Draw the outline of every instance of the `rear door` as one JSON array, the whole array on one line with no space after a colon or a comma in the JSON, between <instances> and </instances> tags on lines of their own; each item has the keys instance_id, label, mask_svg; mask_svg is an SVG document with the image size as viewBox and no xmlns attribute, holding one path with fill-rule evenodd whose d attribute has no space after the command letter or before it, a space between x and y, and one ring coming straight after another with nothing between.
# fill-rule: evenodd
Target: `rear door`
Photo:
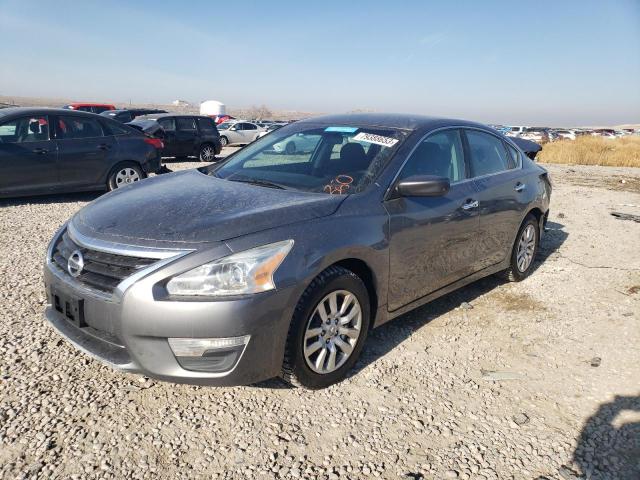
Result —
<instances>
[{"instance_id":1,"label":"rear door","mask_svg":"<svg viewBox=\"0 0 640 480\"><path fill-rule=\"evenodd\" d=\"M95 187L104 183L111 164L109 156L116 154L117 143L111 132L106 132L98 119L83 115L65 116L61 115L56 117L55 126L58 153L59 175L61 184L71 188Z\"/></svg>"},{"instance_id":2,"label":"rear door","mask_svg":"<svg viewBox=\"0 0 640 480\"><path fill-rule=\"evenodd\" d=\"M196 149L196 146L198 142L198 132L194 117L176 117L176 141L179 151L178 155L183 156L193 155Z\"/></svg>"},{"instance_id":3,"label":"rear door","mask_svg":"<svg viewBox=\"0 0 640 480\"><path fill-rule=\"evenodd\" d=\"M388 199L385 203L390 219L390 271L388 300L389 310L393 311L472 273L477 270L476 241L479 223L476 193L473 182L468 180L464 158L462 135L459 129L449 129L432 134L419 143L403 167L396 182L417 175L434 175L448 177L452 186L446 195L435 197L400 197Z\"/></svg>"},{"instance_id":4,"label":"rear door","mask_svg":"<svg viewBox=\"0 0 640 480\"><path fill-rule=\"evenodd\" d=\"M469 156L470 172L477 190L480 210L480 225L477 239L479 267L484 268L499 263L509 255L521 221L530 203L526 191L527 186L522 174L519 156L514 158L503 140L497 136L485 131L466 129L465 134ZM514 149L515 156L520 154Z\"/></svg>"},{"instance_id":5,"label":"rear door","mask_svg":"<svg viewBox=\"0 0 640 480\"><path fill-rule=\"evenodd\" d=\"M50 118L46 115L33 115L5 121L0 124L0 194L6 195L47 190L53 190L58 184L57 155L57 147L55 141L50 139Z\"/></svg>"},{"instance_id":6,"label":"rear door","mask_svg":"<svg viewBox=\"0 0 640 480\"><path fill-rule=\"evenodd\" d=\"M163 143L164 141L164 148L162 152L162 157L174 157L182 155L180 152L180 145L177 140L176 129L176 122L174 117L162 117L157 120L158 124L162 127L164 134Z\"/></svg>"}]
</instances>

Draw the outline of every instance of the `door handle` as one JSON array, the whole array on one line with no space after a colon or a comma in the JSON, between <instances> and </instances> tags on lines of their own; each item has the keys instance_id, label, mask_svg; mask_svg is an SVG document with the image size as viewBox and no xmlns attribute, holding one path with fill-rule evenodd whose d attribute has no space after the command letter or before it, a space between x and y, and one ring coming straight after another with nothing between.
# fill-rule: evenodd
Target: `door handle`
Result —
<instances>
[{"instance_id":1,"label":"door handle","mask_svg":"<svg viewBox=\"0 0 640 480\"><path fill-rule=\"evenodd\" d=\"M519 182L515 185L514 190L517 192L521 192L525 190L526 189L526 185L520 182Z\"/></svg>"},{"instance_id":2,"label":"door handle","mask_svg":"<svg viewBox=\"0 0 640 480\"><path fill-rule=\"evenodd\" d=\"M48 153L48 150L43 148L34 148L33 151L34 153L39 154L44 154Z\"/></svg>"},{"instance_id":3,"label":"door handle","mask_svg":"<svg viewBox=\"0 0 640 480\"><path fill-rule=\"evenodd\" d=\"M110 149L110 146L107 144L99 144L97 148L102 150L106 150Z\"/></svg>"},{"instance_id":4,"label":"door handle","mask_svg":"<svg viewBox=\"0 0 640 480\"><path fill-rule=\"evenodd\" d=\"M478 208L479 204L480 203L476 200L471 200L471 199L466 202L466 203L462 205L462 209L465 210L472 210L470 209Z\"/></svg>"}]
</instances>

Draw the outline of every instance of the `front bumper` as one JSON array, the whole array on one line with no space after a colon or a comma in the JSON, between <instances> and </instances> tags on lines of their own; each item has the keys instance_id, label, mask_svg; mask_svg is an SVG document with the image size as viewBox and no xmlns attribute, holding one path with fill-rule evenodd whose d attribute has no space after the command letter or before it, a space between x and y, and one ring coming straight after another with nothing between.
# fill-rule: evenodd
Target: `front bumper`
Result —
<instances>
[{"instance_id":1,"label":"front bumper","mask_svg":"<svg viewBox=\"0 0 640 480\"><path fill-rule=\"evenodd\" d=\"M86 354L114 368L172 382L208 385L239 385L248 384L274 377L280 373L286 338L297 294L294 287L233 299L217 301L172 301L163 299L157 295L157 285L172 268L182 268L163 261L158 268L149 267L149 271L134 282L122 283L113 295L94 291L81 285L54 263L47 261L44 268L45 285L49 302L45 315L49 323L74 346ZM225 351L216 352L225 371L204 371L200 368L188 369L183 366L193 364L176 357L169 343L169 338L215 339L242 338L249 340L240 349L228 350L235 358L224 358ZM54 297L81 302L84 320L80 323L69 319ZM188 255L175 261L181 265L190 261Z\"/></svg>"}]
</instances>

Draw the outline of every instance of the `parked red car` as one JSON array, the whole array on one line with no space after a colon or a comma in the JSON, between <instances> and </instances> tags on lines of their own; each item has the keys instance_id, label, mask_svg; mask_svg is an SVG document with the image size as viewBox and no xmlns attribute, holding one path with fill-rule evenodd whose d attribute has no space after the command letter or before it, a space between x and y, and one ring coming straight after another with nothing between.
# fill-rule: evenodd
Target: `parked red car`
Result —
<instances>
[{"instance_id":1,"label":"parked red car","mask_svg":"<svg viewBox=\"0 0 640 480\"><path fill-rule=\"evenodd\" d=\"M71 103L71 104L63 106L64 109L76 110L77 111L82 111L99 114L105 111L110 110L115 110L115 106L110 104L90 103Z\"/></svg>"}]
</instances>

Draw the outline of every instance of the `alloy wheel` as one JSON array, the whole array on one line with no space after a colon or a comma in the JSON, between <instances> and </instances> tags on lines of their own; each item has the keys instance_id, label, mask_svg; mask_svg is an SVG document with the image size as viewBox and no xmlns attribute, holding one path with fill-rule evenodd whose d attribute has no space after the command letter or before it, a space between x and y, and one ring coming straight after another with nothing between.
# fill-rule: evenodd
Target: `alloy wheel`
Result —
<instances>
[{"instance_id":1,"label":"alloy wheel","mask_svg":"<svg viewBox=\"0 0 640 480\"><path fill-rule=\"evenodd\" d=\"M213 161L215 158L215 151L211 146L207 145L201 149L200 156L200 160L203 161Z\"/></svg>"},{"instance_id":2,"label":"alloy wheel","mask_svg":"<svg viewBox=\"0 0 640 480\"><path fill-rule=\"evenodd\" d=\"M521 234L518 245L516 257L517 267L520 272L525 272L532 263L534 255L536 243L536 234L534 225L528 224Z\"/></svg>"},{"instance_id":3,"label":"alloy wheel","mask_svg":"<svg viewBox=\"0 0 640 480\"><path fill-rule=\"evenodd\" d=\"M124 186L140 180L140 176L138 172L134 169L130 167L125 167L118 171L115 178L116 182L116 188Z\"/></svg>"},{"instance_id":4,"label":"alloy wheel","mask_svg":"<svg viewBox=\"0 0 640 480\"><path fill-rule=\"evenodd\" d=\"M359 301L354 294L346 290L338 290L328 294L319 302L308 321L303 340L303 351L306 364L315 372L321 374L327 374L335 371L341 367L350 356L361 335L362 311Z\"/></svg>"}]
</instances>

